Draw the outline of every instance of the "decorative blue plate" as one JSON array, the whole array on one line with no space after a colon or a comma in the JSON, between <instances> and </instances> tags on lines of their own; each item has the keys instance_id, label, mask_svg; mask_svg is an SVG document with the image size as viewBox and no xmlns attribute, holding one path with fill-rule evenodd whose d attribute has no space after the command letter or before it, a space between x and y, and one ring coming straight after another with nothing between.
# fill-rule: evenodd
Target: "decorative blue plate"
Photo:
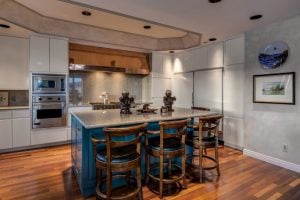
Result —
<instances>
[{"instance_id":1,"label":"decorative blue plate","mask_svg":"<svg viewBox=\"0 0 300 200\"><path fill-rule=\"evenodd\" d=\"M288 48L287 44L281 41L275 41L277 42L273 42L266 45L261 49L258 57L260 64L266 69L273 69L278 67L282 65L287 60L288 56Z\"/></svg>"}]
</instances>

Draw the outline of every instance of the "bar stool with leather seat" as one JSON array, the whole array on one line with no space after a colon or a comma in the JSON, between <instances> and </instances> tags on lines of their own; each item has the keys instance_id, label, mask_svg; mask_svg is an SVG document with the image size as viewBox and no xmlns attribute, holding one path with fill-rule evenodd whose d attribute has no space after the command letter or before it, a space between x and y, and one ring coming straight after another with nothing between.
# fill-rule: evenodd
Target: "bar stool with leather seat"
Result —
<instances>
[{"instance_id":1,"label":"bar stool with leather seat","mask_svg":"<svg viewBox=\"0 0 300 200\"><path fill-rule=\"evenodd\" d=\"M145 142L146 148L146 183L148 186L149 178L155 181L159 182L159 195L162 200L163 194L164 184L179 183L180 180L183 180L183 187L186 188L185 163L185 137L188 120L179 120L173 121L160 122L160 132L148 130L146 136ZM159 176L153 173L154 169L157 169L157 164L150 164L150 156L154 157L159 158ZM181 166L172 162L172 159L181 157ZM171 173L172 167L175 167L180 173L176 175L168 176L172 174ZM166 176L163 171L167 171L168 173ZM151 135L156 135L156 137L148 137ZM167 158L168 162L164 162ZM168 166L165 170L164 166Z\"/></svg>"},{"instance_id":2,"label":"bar stool with leather seat","mask_svg":"<svg viewBox=\"0 0 300 200\"><path fill-rule=\"evenodd\" d=\"M93 146L97 172L97 178L96 195L97 199L130 199L134 197L139 197L139 199L143 199L141 178L141 156L140 149L141 137L145 130L147 124L142 124L133 126L121 128L104 128L103 130L105 137L106 148L101 150L97 151L97 144L105 142L103 140L92 137ZM137 186L132 189L127 191L122 190L122 195L118 195L119 192L112 194L112 179L116 177L125 177L128 186L134 185L130 180L135 180ZM102 187L104 178L101 176L104 169L106 173L106 191L104 192ZM136 171L136 178L131 176L131 171L135 169Z\"/></svg>"},{"instance_id":3,"label":"bar stool with leather seat","mask_svg":"<svg viewBox=\"0 0 300 200\"><path fill-rule=\"evenodd\" d=\"M198 162L199 176L200 182L202 182L203 176L203 171L205 170L209 170L216 169L217 171L218 176L220 176L219 162L218 149L218 137L220 120L224 117L221 115L211 115L209 116L205 116L199 117L198 130L194 127L194 131L186 136L186 145L187 145L199 151L198 152L197 154L194 150L192 155L188 155L187 157L191 157L193 158L198 157ZM204 158L209 160L213 162L213 166L203 167L203 160ZM207 148L213 148L214 150L214 157L208 155L206 151ZM192 161L192 165L194 163L193 162L194 158Z\"/></svg>"}]
</instances>

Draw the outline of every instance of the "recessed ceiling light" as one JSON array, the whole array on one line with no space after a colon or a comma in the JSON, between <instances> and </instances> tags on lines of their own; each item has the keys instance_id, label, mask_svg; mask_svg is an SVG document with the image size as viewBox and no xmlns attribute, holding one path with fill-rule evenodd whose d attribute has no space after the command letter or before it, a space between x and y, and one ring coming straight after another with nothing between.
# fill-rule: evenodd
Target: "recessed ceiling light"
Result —
<instances>
[{"instance_id":1,"label":"recessed ceiling light","mask_svg":"<svg viewBox=\"0 0 300 200\"><path fill-rule=\"evenodd\" d=\"M210 3L217 3L223 1L221 0L209 0Z\"/></svg>"},{"instance_id":2,"label":"recessed ceiling light","mask_svg":"<svg viewBox=\"0 0 300 200\"><path fill-rule=\"evenodd\" d=\"M262 18L262 15L258 14L259 15L254 15L249 18L251 20L256 20Z\"/></svg>"},{"instance_id":3,"label":"recessed ceiling light","mask_svg":"<svg viewBox=\"0 0 300 200\"><path fill-rule=\"evenodd\" d=\"M214 38L209 38L209 41L216 41L218 39Z\"/></svg>"},{"instance_id":4,"label":"recessed ceiling light","mask_svg":"<svg viewBox=\"0 0 300 200\"><path fill-rule=\"evenodd\" d=\"M151 26L150 25L146 25L142 28L147 29L151 29Z\"/></svg>"},{"instance_id":5,"label":"recessed ceiling light","mask_svg":"<svg viewBox=\"0 0 300 200\"><path fill-rule=\"evenodd\" d=\"M10 26L5 24L0 24L0 28L6 28L6 29L10 28Z\"/></svg>"},{"instance_id":6,"label":"recessed ceiling light","mask_svg":"<svg viewBox=\"0 0 300 200\"><path fill-rule=\"evenodd\" d=\"M82 11L82 15L87 16L91 16L91 12L87 11Z\"/></svg>"},{"instance_id":7,"label":"recessed ceiling light","mask_svg":"<svg viewBox=\"0 0 300 200\"><path fill-rule=\"evenodd\" d=\"M174 53L176 52L172 50L170 51L168 52L170 53Z\"/></svg>"}]
</instances>

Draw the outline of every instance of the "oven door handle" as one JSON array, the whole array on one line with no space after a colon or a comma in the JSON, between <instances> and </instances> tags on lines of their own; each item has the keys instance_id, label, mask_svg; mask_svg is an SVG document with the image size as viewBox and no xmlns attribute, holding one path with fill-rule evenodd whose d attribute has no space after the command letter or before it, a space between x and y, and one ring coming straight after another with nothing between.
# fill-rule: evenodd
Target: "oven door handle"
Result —
<instances>
[{"instance_id":1,"label":"oven door handle","mask_svg":"<svg viewBox=\"0 0 300 200\"><path fill-rule=\"evenodd\" d=\"M46 105L44 106L51 105L58 105L65 106L65 103L61 102L54 102L52 103L33 103L33 106L43 106Z\"/></svg>"}]
</instances>

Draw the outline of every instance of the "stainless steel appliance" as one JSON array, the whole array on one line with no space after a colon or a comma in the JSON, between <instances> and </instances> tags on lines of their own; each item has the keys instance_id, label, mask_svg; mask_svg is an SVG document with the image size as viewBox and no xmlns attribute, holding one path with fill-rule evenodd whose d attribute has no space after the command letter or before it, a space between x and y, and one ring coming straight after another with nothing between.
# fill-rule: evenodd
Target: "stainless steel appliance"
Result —
<instances>
[{"instance_id":1,"label":"stainless steel appliance","mask_svg":"<svg viewBox=\"0 0 300 200\"><path fill-rule=\"evenodd\" d=\"M32 77L32 92L33 94L52 93L66 93L66 76L62 75L53 75L37 74L33 74Z\"/></svg>"},{"instance_id":2,"label":"stainless steel appliance","mask_svg":"<svg viewBox=\"0 0 300 200\"><path fill-rule=\"evenodd\" d=\"M58 127L66 126L66 95L64 94L50 94L48 95L33 95L32 100L32 127L33 129L37 128L41 128Z\"/></svg>"}]
</instances>

